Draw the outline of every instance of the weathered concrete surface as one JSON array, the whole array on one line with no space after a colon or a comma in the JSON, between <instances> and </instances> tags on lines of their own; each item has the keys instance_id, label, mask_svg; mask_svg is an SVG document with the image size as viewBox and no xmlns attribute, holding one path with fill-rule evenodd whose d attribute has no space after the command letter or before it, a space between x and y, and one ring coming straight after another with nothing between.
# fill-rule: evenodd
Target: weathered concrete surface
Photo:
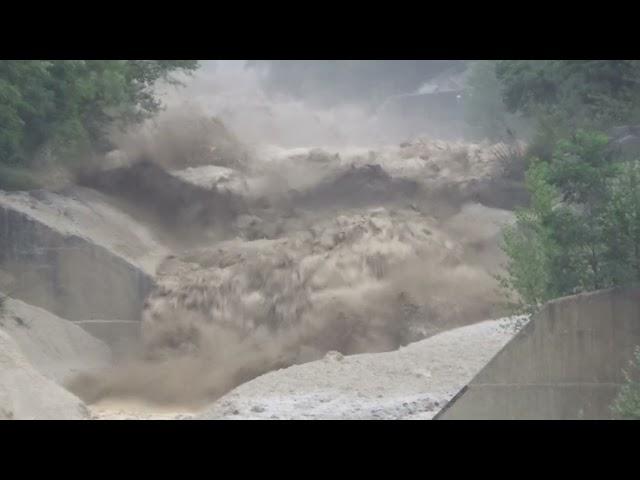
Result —
<instances>
[{"instance_id":1,"label":"weathered concrete surface","mask_svg":"<svg viewBox=\"0 0 640 480\"><path fill-rule=\"evenodd\" d=\"M0 289L13 297L43 308L69 320L83 320L95 318L139 319L145 296L152 286L152 278L157 263L167 252L156 243L148 232L129 217L108 204L100 194L86 189L76 189L62 194L39 191L33 192L0 193L0 271L2 275Z\"/></svg>"},{"instance_id":2,"label":"weathered concrete surface","mask_svg":"<svg viewBox=\"0 0 640 480\"><path fill-rule=\"evenodd\" d=\"M141 324L139 321L121 320L87 320L73 322L82 328L91 335L105 343L116 353L126 350L128 347L136 344L140 337L140 328Z\"/></svg>"},{"instance_id":3,"label":"weathered concrete surface","mask_svg":"<svg viewBox=\"0 0 640 480\"><path fill-rule=\"evenodd\" d=\"M104 368L111 363L111 351L107 345L78 326L45 310L11 298L5 298L3 311L0 315L0 330L10 335L26 358L37 371L47 378L61 384L77 373Z\"/></svg>"},{"instance_id":4,"label":"weathered concrete surface","mask_svg":"<svg viewBox=\"0 0 640 480\"><path fill-rule=\"evenodd\" d=\"M29 362L16 343L7 332L0 330L0 420L15 419L60 420L89 419L89 412L81 400L36 370Z\"/></svg>"},{"instance_id":5,"label":"weathered concrete surface","mask_svg":"<svg viewBox=\"0 0 640 480\"><path fill-rule=\"evenodd\" d=\"M624 378L622 370L627 367L635 346L640 344L640 288L608 290L562 298L547 304L512 341L501 350L458 396L453 399L435 418L439 419L605 419L613 417L610 406Z\"/></svg>"}]
</instances>

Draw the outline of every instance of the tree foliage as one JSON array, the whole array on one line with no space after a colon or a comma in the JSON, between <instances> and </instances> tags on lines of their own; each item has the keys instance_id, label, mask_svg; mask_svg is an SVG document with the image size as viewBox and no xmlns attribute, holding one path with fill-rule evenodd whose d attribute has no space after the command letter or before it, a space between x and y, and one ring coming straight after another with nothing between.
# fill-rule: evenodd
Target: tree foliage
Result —
<instances>
[{"instance_id":1,"label":"tree foliage","mask_svg":"<svg viewBox=\"0 0 640 480\"><path fill-rule=\"evenodd\" d=\"M640 158L619 158L609 152L607 136L597 133L579 131L571 138L558 142L551 161L535 160L527 173L527 184L532 200L529 207L518 212L516 224L505 229L503 247L508 257L507 274L501 279L504 287L518 296L518 306L524 310L533 310L549 299L571 294L633 283L640 281Z\"/></svg>"},{"instance_id":2,"label":"tree foliage","mask_svg":"<svg viewBox=\"0 0 640 480\"><path fill-rule=\"evenodd\" d=\"M108 133L110 128L139 121L155 113L160 106L153 87L160 80L175 82L174 73L179 72L190 72L197 68L197 61L171 60L61 60L51 61L29 60L2 60L0 66L0 164L11 166L24 165L47 153L59 159L73 159L108 147Z\"/></svg>"},{"instance_id":3,"label":"tree foliage","mask_svg":"<svg viewBox=\"0 0 640 480\"><path fill-rule=\"evenodd\" d=\"M631 362L631 369L624 372L626 381L615 400L613 406L613 410L615 414L624 419L640 420L640 347L636 347L634 354L634 358Z\"/></svg>"},{"instance_id":4,"label":"tree foliage","mask_svg":"<svg viewBox=\"0 0 640 480\"><path fill-rule=\"evenodd\" d=\"M536 122L537 128L528 152L531 165L527 174L527 185L533 201L528 208L518 212L516 225L505 229L503 247L508 256L507 273L500 281L515 298L520 309L531 310L550 299L569 294L638 282L640 278L640 156L621 156L609 147L610 137L602 133L614 126L640 121L640 62L633 60L550 60L546 61L508 60L496 62L496 73L506 107L511 111L528 117Z\"/></svg>"},{"instance_id":5,"label":"tree foliage","mask_svg":"<svg viewBox=\"0 0 640 480\"><path fill-rule=\"evenodd\" d=\"M519 209L516 213L516 225L504 227L502 247L509 259L506 267L506 274L499 277L500 284L504 289L509 301L516 311L529 313L552 297L550 291L551 259L554 249L548 220L553 211L553 201L558 196L548 181L548 165L535 161L533 166L528 170L526 181L528 189L532 193L531 206L526 209Z\"/></svg>"},{"instance_id":6,"label":"tree foliage","mask_svg":"<svg viewBox=\"0 0 640 480\"><path fill-rule=\"evenodd\" d=\"M469 132L473 137L494 140L501 140L509 137L508 132L516 128L519 130L523 128L523 124L516 116L508 111L503 100L501 84L496 74L496 61L488 60L480 60L469 64L467 77L465 82L466 86L463 98L463 104L465 120L469 128Z\"/></svg>"},{"instance_id":7,"label":"tree foliage","mask_svg":"<svg viewBox=\"0 0 640 480\"><path fill-rule=\"evenodd\" d=\"M496 74L502 86L502 92L505 103L510 112L519 112L530 117L536 117L551 122L567 131L579 128L592 129L602 129L612 124L640 121L640 60L501 60L496 63Z\"/></svg>"},{"instance_id":8,"label":"tree foliage","mask_svg":"<svg viewBox=\"0 0 640 480\"><path fill-rule=\"evenodd\" d=\"M527 187L531 194L531 206L518 212L515 224L504 229L503 248L508 258L505 275L499 280L516 310L532 313L548 300L565 295L640 282L640 151L622 154L611 147L609 136L599 132L611 131L611 127L640 122L640 62L635 60L553 60L543 61L510 60L496 62L496 72L504 102L509 111L533 119L537 128L529 147L530 165L527 175ZM613 411L621 417L640 419L640 349L637 349L631 372L625 372L626 382L613 405Z\"/></svg>"}]
</instances>

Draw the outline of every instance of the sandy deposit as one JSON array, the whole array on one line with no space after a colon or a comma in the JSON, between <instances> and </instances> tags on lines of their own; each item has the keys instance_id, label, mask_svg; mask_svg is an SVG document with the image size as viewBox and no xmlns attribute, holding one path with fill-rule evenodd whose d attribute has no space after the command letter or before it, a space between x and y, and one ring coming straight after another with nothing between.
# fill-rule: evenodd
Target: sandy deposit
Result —
<instances>
[{"instance_id":1,"label":"sandy deposit","mask_svg":"<svg viewBox=\"0 0 640 480\"><path fill-rule=\"evenodd\" d=\"M93 337L80 327L65 319L60 318L45 310L8 297L4 304L5 312L0 319L0 329L12 337L30 363L44 376L58 383L62 384L72 376L83 371L91 371L106 367L111 361L111 350L101 341Z\"/></svg>"},{"instance_id":2,"label":"sandy deposit","mask_svg":"<svg viewBox=\"0 0 640 480\"><path fill-rule=\"evenodd\" d=\"M87 407L88 409L90 418L94 420L180 420L193 419L198 412L190 409L160 406L156 404L146 402L142 400L130 399L105 399Z\"/></svg>"},{"instance_id":3,"label":"sandy deposit","mask_svg":"<svg viewBox=\"0 0 640 480\"><path fill-rule=\"evenodd\" d=\"M102 369L111 363L111 352L107 346L87 333L80 327L47 311L10 298L4 298L0 321L0 419L89 419L89 412L82 401L63 387L65 382L79 372Z\"/></svg>"},{"instance_id":4,"label":"sandy deposit","mask_svg":"<svg viewBox=\"0 0 640 480\"><path fill-rule=\"evenodd\" d=\"M196 418L205 419L429 419L483 367L515 334L513 319L483 322L451 330L409 345L393 352L344 356L336 352L330 352L321 360L268 373L240 386L216 402Z\"/></svg>"},{"instance_id":5,"label":"sandy deposit","mask_svg":"<svg viewBox=\"0 0 640 480\"><path fill-rule=\"evenodd\" d=\"M100 401L90 407L92 418L107 420L145 419L166 420L195 419L199 420L340 419L416 420L432 418L514 335L526 319L522 316L506 319L486 321L450 330L391 352L345 356L337 352L329 352L323 359L270 372L241 385L205 409L180 409L155 405L145 401L114 399Z\"/></svg>"},{"instance_id":6,"label":"sandy deposit","mask_svg":"<svg viewBox=\"0 0 640 480\"><path fill-rule=\"evenodd\" d=\"M22 352L16 342L5 332L0 329L0 419L36 419L40 420L57 419L63 420L88 419L89 413L81 400L34 369Z\"/></svg>"}]
</instances>

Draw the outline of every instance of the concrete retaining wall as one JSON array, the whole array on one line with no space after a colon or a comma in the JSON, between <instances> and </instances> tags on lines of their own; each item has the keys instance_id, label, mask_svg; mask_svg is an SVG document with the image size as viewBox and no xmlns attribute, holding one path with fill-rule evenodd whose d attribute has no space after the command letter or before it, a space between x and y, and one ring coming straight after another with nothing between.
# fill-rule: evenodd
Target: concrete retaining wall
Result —
<instances>
[{"instance_id":1,"label":"concrete retaining wall","mask_svg":"<svg viewBox=\"0 0 640 480\"><path fill-rule=\"evenodd\" d=\"M628 367L634 347L640 344L640 288L608 290L562 298L547 304L513 340L503 348L471 382L434 419L612 419L611 404L624 380L622 369Z\"/></svg>"},{"instance_id":2,"label":"concrete retaining wall","mask_svg":"<svg viewBox=\"0 0 640 480\"><path fill-rule=\"evenodd\" d=\"M78 236L63 234L21 212L0 206L0 268L12 278L10 291L5 292L15 298L50 311L61 317L72 320L83 320L95 318L113 318L135 320L140 318L144 300L153 285L152 278L141 270L103 247L90 242Z\"/></svg>"},{"instance_id":3,"label":"concrete retaining wall","mask_svg":"<svg viewBox=\"0 0 640 480\"><path fill-rule=\"evenodd\" d=\"M76 321L75 324L81 327L94 337L104 342L116 353L125 352L129 349L131 345L136 345L140 338L140 321L114 320L90 320L86 321Z\"/></svg>"}]
</instances>

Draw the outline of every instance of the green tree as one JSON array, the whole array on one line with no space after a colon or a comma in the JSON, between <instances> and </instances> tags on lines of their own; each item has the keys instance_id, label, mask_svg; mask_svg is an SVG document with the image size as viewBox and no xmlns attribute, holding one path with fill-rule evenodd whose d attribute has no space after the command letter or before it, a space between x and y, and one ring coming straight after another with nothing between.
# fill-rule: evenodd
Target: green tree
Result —
<instances>
[{"instance_id":1,"label":"green tree","mask_svg":"<svg viewBox=\"0 0 640 480\"><path fill-rule=\"evenodd\" d=\"M506 275L501 279L503 287L518 298L517 306L523 310L533 311L547 300L561 296L640 281L640 194L638 190L640 179L640 162L636 159L619 159L609 152L607 136L601 134L578 131L572 138L559 142L550 161L538 160L533 162L527 173L527 187L531 194L531 206L518 212L516 224L504 230L503 248L507 256Z\"/></svg>"},{"instance_id":2,"label":"green tree","mask_svg":"<svg viewBox=\"0 0 640 480\"><path fill-rule=\"evenodd\" d=\"M619 416L624 419L631 419L640 420L640 348L636 347L634 357L631 363L631 370L624 372L626 383L621 389L613 405L613 411Z\"/></svg>"},{"instance_id":3,"label":"green tree","mask_svg":"<svg viewBox=\"0 0 640 480\"><path fill-rule=\"evenodd\" d=\"M607 243L603 262L612 284L619 285L640 282L640 161L629 159L619 163L619 173L609 183L609 189L610 195L603 214L603 233Z\"/></svg>"},{"instance_id":4,"label":"green tree","mask_svg":"<svg viewBox=\"0 0 640 480\"><path fill-rule=\"evenodd\" d=\"M501 85L496 74L496 61L484 60L474 62L468 66L469 70L466 80L466 86L463 101L465 120L469 126L470 134L476 137L497 140L504 138L508 128L516 123L514 116L509 114L503 101Z\"/></svg>"},{"instance_id":5,"label":"green tree","mask_svg":"<svg viewBox=\"0 0 640 480\"><path fill-rule=\"evenodd\" d=\"M509 111L522 114L536 121L536 133L530 145L529 154L536 156L527 173L527 187L531 193L532 204L518 213L515 225L505 229L503 246L508 258L506 273L500 281L516 309L533 312L548 300L568 294L640 283L640 155L615 153L609 146L609 137L597 131L607 131L611 127L640 121L640 62L633 60L598 61L566 60L532 61L498 61L496 70L504 100ZM640 349L636 349L632 370L625 372L626 382L613 405L614 412L624 418L640 419Z\"/></svg>"},{"instance_id":6,"label":"green tree","mask_svg":"<svg viewBox=\"0 0 640 480\"><path fill-rule=\"evenodd\" d=\"M502 60L497 62L496 72L502 86L503 98L508 109L512 112L520 112L531 117L550 117L558 124L571 129L583 128L602 129L612 124L639 121L640 117L640 60Z\"/></svg>"},{"instance_id":7,"label":"green tree","mask_svg":"<svg viewBox=\"0 0 640 480\"><path fill-rule=\"evenodd\" d=\"M516 225L505 231L505 250L509 258L505 287L518 294L524 304L532 308L544 301L559 296L640 281L640 200L638 192L640 177L640 163L638 158L620 156L611 151L607 135L597 132L607 130L613 126L640 121L640 62L635 60L505 60L496 62L496 72L505 105L509 111L526 116L536 122L536 132L530 143L527 156L540 159L530 169L528 176L534 179L528 182L532 198L532 206L519 215ZM544 275L526 265L526 258L542 260ZM553 191L553 207L542 212L536 202L548 198ZM524 252L531 247L536 252Z\"/></svg>"},{"instance_id":8,"label":"green tree","mask_svg":"<svg viewBox=\"0 0 640 480\"><path fill-rule=\"evenodd\" d=\"M545 160L550 160L558 141L569 137L578 129L606 131L612 126L640 122L640 61L634 60L502 60L496 62L496 72L505 106L509 112L518 114L532 121L536 131L530 139L529 154Z\"/></svg>"},{"instance_id":9,"label":"green tree","mask_svg":"<svg viewBox=\"0 0 640 480\"><path fill-rule=\"evenodd\" d=\"M553 294L550 290L551 260L555 249L548 220L553 216L554 201L557 197L556 191L548 182L549 168L546 163L534 160L526 176L526 185L532 195L530 208L519 209L516 213L516 225L504 227L502 247L509 260L506 266L506 275L497 278L504 289L510 304L515 310L530 313L551 298Z\"/></svg>"},{"instance_id":10,"label":"green tree","mask_svg":"<svg viewBox=\"0 0 640 480\"><path fill-rule=\"evenodd\" d=\"M79 159L91 152L104 150L109 147L108 140L109 129L139 121L155 113L160 107L160 103L154 94L154 85L161 80L176 83L175 72L191 72L197 68L197 61L169 60L70 60L49 61L27 60L2 60L0 64L0 122L3 127L0 131L0 164L7 166L28 165L35 158L47 152L56 159Z\"/></svg>"}]
</instances>

